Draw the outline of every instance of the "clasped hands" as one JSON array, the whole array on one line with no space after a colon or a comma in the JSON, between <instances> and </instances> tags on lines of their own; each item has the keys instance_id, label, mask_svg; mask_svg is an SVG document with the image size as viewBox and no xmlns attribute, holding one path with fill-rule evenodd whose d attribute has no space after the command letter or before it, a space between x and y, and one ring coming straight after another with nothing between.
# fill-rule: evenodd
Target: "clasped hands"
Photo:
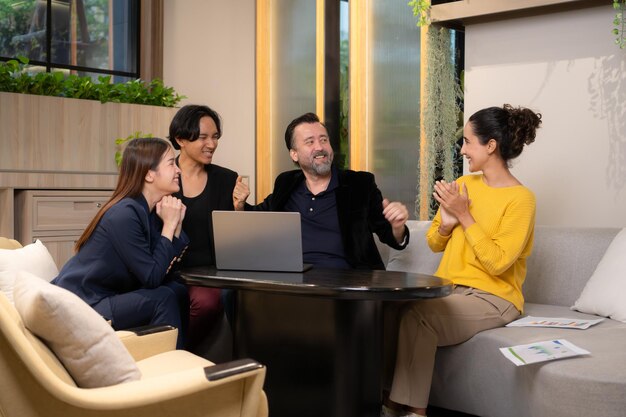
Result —
<instances>
[{"instance_id":1,"label":"clasped hands","mask_svg":"<svg viewBox=\"0 0 626 417\"><path fill-rule=\"evenodd\" d=\"M174 236L179 238L182 228L182 223L184 219L186 211L186 207L181 200L175 197L169 195L163 197L160 201L156 203L156 213L163 222L162 235L172 240Z\"/></svg>"},{"instance_id":2,"label":"clasped hands","mask_svg":"<svg viewBox=\"0 0 626 417\"><path fill-rule=\"evenodd\" d=\"M449 235L455 226L459 224L466 228L475 222L469 211L471 202L467 188L463 183L463 192L461 192L461 188L457 182L446 182L445 180L435 181L433 196L440 205L441 224L439 231L441 235Z\"/></svg>"}]
</instances>

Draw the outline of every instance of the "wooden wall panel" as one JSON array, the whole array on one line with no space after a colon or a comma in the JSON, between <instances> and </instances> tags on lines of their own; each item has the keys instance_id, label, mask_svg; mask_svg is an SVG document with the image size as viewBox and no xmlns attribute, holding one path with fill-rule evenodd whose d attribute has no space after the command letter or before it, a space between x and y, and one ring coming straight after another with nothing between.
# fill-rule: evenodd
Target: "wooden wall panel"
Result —
<instances>
[{"instance_id":1,"label":"wooden wall panel","mask_svg":"<svg viewBox=\"0 0 626 417\"><path fill-rule=\"evenodd\" d=\"M117 167L115 162L116 138L128 136L138 131L166 139L170 122L178 108L112 103L101 104L97 101L61 98L0 92L0 195L0 235L10 238L14 236L15 217L14 210L14 193L22 189L45 189L110 190L115 187L117 180Z\"/></svg>"},{"instance_id":2,"label":"wooden wall panel","mask_svg":"<svg viewBox=\"0 0 626 417\"><path fill-rule=\"evenodd\" d=\"M177 109L151 106L111 103L102 104L97 101L38 96L12 93L0 93L0 124L3 128L0 134L0 175L6 172L54 172L108 174L116 175L117 169L114 158L116 137L125 137L137 131L165 138L168 131L169 124ZM6 182L0 178L0 183Z\"/></svg>"}]
</instances>

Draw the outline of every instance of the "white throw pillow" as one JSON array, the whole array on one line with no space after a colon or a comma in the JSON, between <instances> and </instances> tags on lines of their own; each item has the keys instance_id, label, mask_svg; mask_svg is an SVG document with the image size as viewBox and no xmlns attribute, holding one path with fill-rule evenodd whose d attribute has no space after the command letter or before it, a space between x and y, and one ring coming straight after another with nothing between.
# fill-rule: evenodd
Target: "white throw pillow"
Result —
<instances>
[{"instance_id":1,"label":"white throw pillow","mask_svg":"<svg viewBox=\"0 0 626 417\"><path fill-rule=\"evenodd\" d=\"M619 321L626 322L626 227L618 233L609 246L572 309L586 313L609 317Z\"/></svg>"},{"instance_id":2,"label":"white throw pillow","mask_svg":"<svg viewBox=\"0 0 626 417\"><path fill-rule=\"evenodd\" d=\"M35 243L30 244L18 249L0 249L0 288L5 294L11 303L13 303L13 291L16 273L20 270L24 270L48 281L56 277L59 271L52 257L46 248L40 240L36 240Z\"/></svg>"},{"instance_id":3,"label":"white throw pillow","mask_svg":"<svg viewBox=\"0 0 626 417\"><path fill-rule=\"evenodd\" d=\"M34 334L43 340L64 365L79 387L90 388L108 386L141 379L141 374L133 358L116 335L114 331L98 313L76 295L62 288L49 283L25 271L19 271L15 282L14 295L15 305L26 327Z\"/></svg>"}]
</instances>

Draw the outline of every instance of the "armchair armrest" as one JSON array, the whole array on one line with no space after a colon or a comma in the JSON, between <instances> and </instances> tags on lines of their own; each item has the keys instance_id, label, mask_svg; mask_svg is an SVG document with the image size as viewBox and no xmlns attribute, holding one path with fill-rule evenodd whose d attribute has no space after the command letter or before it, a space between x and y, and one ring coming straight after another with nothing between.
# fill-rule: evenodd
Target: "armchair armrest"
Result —
<instances>
[{"instance_id":1,"label":"armchair armrest","mask_svg":"<svg viewBox=\"0 0 626 417\"><path fill-rule=\"evenodd\" d=\"M6 238L4 237L0 237L0 249L17 249L22 248L22 246L18 241L11 239Z\"/></svg>"},{"instance_id":2,"label":"armchair armrest","mask_svg":"<svg viewBox=\"0 0 626 417\"><path fill-rule=\"evenodd\" d=\"M176 328L166 325L157 325L153 326L146 326L117 331L116 333L135 361L138 361L158 354L176 349L176 343L178 332Z\"/></svg>"},{"instance_id":3,"label":"armchair armrest","mask_svg":"<svg viewBox=\"0 0 626 417\"><path fill-rule=\"evenodd\" d=\"M205 367L204 370L207 380L214 381L235 375L237 375L259 369L263 368L263 365L253 359L249 359L245 359L235 360L212 366Z\"/></svg>"},{"instance_id":4,"label":"armchair armrest","mask_svg":"<svg viewBox=\"0 0 626 417\"><path fill-rule=\"evenodd\" d=\"M126 416L129 408L139 408L149 406L153 412L156 404L160 415L175 415L181 408L179 399L184 399L190 415L203 415L206 411L221 407L225 404L233 404L238 403L242 410L240 416L268 415L258 411L261 404L261 410L267 410L266 398L262 390L266 369L262 365L257 368L212 381L206 378L206 369L211 367L186 369L144 379L106 387L85 389L63 384L56 383L48 387L55 397L73 406L107 412L111 416L122 415Z\"/></svg>"}]
</instances>

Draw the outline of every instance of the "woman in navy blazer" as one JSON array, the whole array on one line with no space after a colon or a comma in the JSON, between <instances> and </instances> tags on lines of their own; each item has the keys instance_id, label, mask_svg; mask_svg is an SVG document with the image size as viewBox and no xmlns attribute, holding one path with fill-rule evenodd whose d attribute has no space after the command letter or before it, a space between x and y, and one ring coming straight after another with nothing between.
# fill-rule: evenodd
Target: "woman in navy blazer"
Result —
<instances>
[{"instance_id":1,"label":"woman in navy blazer","mask_svg":"<svg viewBox=\"0 0 626 417\"><path fill-rule=\"evenodd\" d=\"M180 170L176 165L174 151L167 141L156 138L139 138L129 142L123 154L117 186L111 198L95 216L75 245L76 254L66 263L53 283L76 294L112 323L116 330L152 324L170 325L179 329L177 347L182 349L189 307L188 294L185 286L173 280L168 273L174 261L178 261L189 240L182 230L185 208L181 201L171 195L179 190Z\"/></svg>"}]
</instances>

